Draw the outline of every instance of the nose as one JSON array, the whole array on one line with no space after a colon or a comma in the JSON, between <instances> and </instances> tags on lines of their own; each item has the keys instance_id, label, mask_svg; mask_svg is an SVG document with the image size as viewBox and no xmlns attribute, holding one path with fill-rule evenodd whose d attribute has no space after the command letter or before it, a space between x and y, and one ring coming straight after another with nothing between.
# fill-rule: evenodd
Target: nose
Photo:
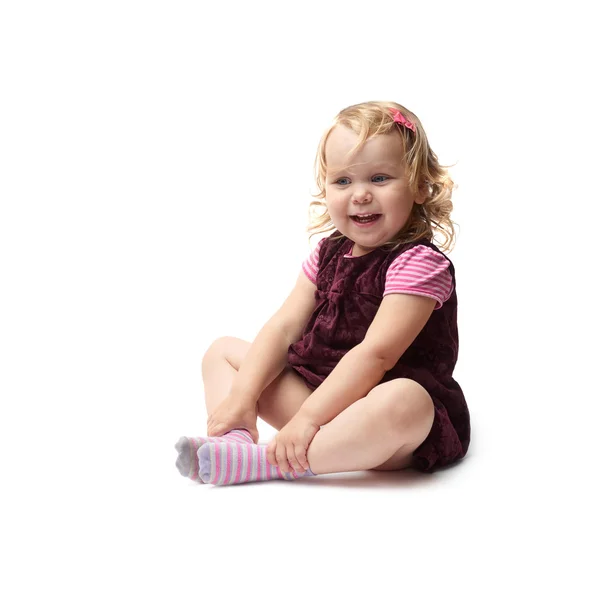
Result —
<instances>
[{"instance_id":1,"label":"nose","mask_svg":"<svg viewBox=\"0 0 600 600\"><path fill-rule=\"evenodd\" d=\"M355 203L361 203L370 202L372 199L372 194L366 186L359 186L354 189L352 196L352 201Z\"/></svg>"}]
</instances>

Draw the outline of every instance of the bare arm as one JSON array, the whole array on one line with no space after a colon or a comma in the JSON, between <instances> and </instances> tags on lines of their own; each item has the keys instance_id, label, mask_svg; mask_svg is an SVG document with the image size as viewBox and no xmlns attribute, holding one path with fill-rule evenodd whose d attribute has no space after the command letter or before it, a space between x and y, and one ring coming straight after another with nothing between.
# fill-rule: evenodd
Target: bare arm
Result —
<instances>
[{"instance_id":1,"label":"bare arm","mask_svg":"<svg viewBox=\"0 0 600 600\"><path fill-rule=\"evenodd\" d=\"M325 380L309 397L302 406L298 414L308 417L312 422L320 426L325 425L353 403L367 395L380 381L385 374L384 361L364 345L359 344L346 353Z\"/></svg>"},{"instance_id":2,"label":"bare arm","mask_svg":"<svg viewBox=\"0 0 600 600\"><path fill-rule=\"evenodd\" d=\"M320 426L327 423L356 401L365 396L380 382L386 372L394 366L414 340L427 322L435 306L435 300L428 297L402 294L392 294L385 297L363 341L346 353L326 379L303 404L298 414L306 416L314 423Z\"/></svg>"},{"instance_id":3,"label":"bare arm","mask_svg":"<svg viewBox=\"0 0 600 600\"><path fill-rule=\"evenodd\" d=\"M253 342L237 373L232 385L232 394L239 398L245 403L253 405L257 403L262 392L283 370L287 364L287 353L289 345L299 340L316 304L315 296L316 286L301 271L294 288L281 307L262 328Z\"/></svg>"},{"instance_id":4,"label":"bare arm","mask_svg":"<svg viewBox=\"0 0 600 600\"><path fill-rule=\"evenodd\" d=\"M256 404L262 392L282 371L287 363L287 350L291 342L286 333L277 322L276 318L272 318L262 328L253 342L240 367L232 385L232 395L251 405Z\"/></svg>"}]
</instances>

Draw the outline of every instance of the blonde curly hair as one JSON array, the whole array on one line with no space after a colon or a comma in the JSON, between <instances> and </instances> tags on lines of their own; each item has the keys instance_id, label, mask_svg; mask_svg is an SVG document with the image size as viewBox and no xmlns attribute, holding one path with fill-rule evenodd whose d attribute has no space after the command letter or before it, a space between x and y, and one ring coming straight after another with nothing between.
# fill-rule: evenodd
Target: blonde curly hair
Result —
<instances>
[{"instance_id":1,"label":"blonde curly hair","mask_svg":"<svg viewBox=\"0 0 600 600\"><path fill-rule=\"evenodd\" d=\"M445 239L438 245L441 250L449 252L455 245L455 224L450 217L453 207L451 199L453 190L456 186L447 171L448 167L440 165L437 157L429 145L425 132L417 116L396 102L369 101L344 108L335 118L333 123L325 132L320 140L314 165L316 183L320 193L311 195L316 199L309 204L309 237L335 229L326 205L322 200L326 197L325 187L327 168L325 149L329 135L336 125L343 125L351 129L360 137L353 151L358 150L373 136L393 133L401 137L408 174L409 189L414 194L425 193L425 200L422 205L415 203L406 225L389 241L381 246L392 252L402 244L425 238L431 242L438 233ZM391 110L397 110L414 124L416 132L398 125L393 119ZM313 216L318 207L324 210L321 214ZM331 239L339 239L344 236L338 236Z\"/></svg>"}]
</instances>

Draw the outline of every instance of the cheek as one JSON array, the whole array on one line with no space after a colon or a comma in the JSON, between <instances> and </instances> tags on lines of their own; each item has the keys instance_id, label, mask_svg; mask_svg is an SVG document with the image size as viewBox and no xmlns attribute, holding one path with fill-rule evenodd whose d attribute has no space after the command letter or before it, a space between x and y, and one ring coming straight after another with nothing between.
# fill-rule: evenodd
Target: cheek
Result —
<instances>
[{"instance_id":1,"label":"cheek","mask_svg":"<svg viewBox=\"0 0 600 600\"><path fill-rule=\"evenodd\" d=\"M339 218L346 216L347 211L345 207L346 206L341 203L333 203L330 208L330 214L331 214Z\"/></svg>"},{"instance_id":2,"label":"cheek","mask_svg":"<svg viewBox=\"0 0 600 600\"><path fill-rule=\"evenodd\" d=\"M325 199L325 201L329 210L337 213L345 209L345 204L343 200L340 196L341 195L334 192L331 193L329 193Z\"/></svg>"}]
</instances>

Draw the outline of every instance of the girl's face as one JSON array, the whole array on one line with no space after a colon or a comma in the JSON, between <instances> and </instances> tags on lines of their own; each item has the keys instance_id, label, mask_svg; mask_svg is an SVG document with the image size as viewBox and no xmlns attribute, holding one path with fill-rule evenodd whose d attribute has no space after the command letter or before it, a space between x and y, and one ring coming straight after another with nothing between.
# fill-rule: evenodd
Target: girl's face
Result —
<instances>
[{"instance_id":1,"label":"girl's face","mask_svg":"<svg viewBox=\"0 0 600 600\"><path fill-rule=\"evenodd\" d=\"M327 166L325 203L334 225L344 235L355 242L352 252L354 256L364 255L390 240L406 224L414 203L423 204L424 197L414 197L409 189L402 158L402 143L398 136L393 134L379 135L369 139L361 149L347 161L346 154L358 142L358 135L346 126L337 125L330 134L325 150ZM379 215L374 222L362 225L351 218L357 214L370 214Z\"/></svg>"}]
</instances>

